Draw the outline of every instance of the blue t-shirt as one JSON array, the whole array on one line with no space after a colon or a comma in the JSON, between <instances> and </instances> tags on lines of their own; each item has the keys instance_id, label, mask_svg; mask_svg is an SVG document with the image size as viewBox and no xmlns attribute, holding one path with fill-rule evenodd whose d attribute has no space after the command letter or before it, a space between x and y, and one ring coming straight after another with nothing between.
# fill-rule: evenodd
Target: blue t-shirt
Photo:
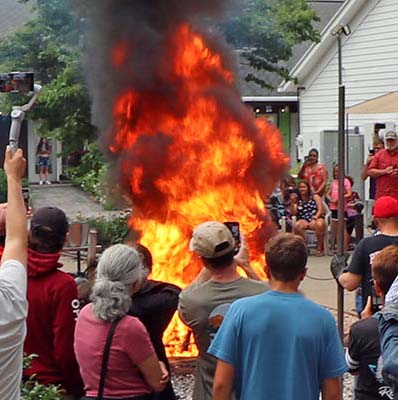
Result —
<instances>
[{"instance_id":1,"label":"blue t-shirt","mask_svg":"<svg viewBox=\"0 0 398 400\"><path fill-rule=\"evenodd\" d=\"M235 389L239 400L259 400L263 399L282 400L318 400L323 379L339 377L348 369L345 360L343 348L333 316L326 310L297 293L285 293L274 291L269 291L262 294L239 300L232 304L219 330L208 351L210 354L235 367Z\"/></svg>"}]
</instances>

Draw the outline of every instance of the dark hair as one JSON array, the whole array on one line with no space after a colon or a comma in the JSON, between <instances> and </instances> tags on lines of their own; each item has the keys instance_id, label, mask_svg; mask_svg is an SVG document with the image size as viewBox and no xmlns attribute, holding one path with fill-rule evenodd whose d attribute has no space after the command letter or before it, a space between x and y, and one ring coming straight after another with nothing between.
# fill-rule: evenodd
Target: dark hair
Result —
<instances>
[{"instance_id":1,"label":"dark hair","mask_svg":"<svg viewBox=\"0 0 398 400\"><path fill-rule=\"evenodd\" d=\"M30 230L29 239L29 248L36 251L49 254L59 252L63 248L65 241L66 237L66 233L64 234L56 233L50 230L45 226L39 226Z\"/></svg>"},{"instance_id":2,"label":"dark hair","mask_svg":"<svg viewBox=\"0 0 398 400\"><path fill-rule=\"evenodd\" d=\"M234 253L234 249L229 252L219 257L215 258L209 258L201 257L204 262L210 266L215 269L221 269L225 268L229 266L233 263Z\"/></svg>"},{"instance_id":3,"label":"dark hair","mask_svg":"<svg viewBox=\"0 0 398 400\"><path fill-rule=\"evenodd\" d=\"M45 147L46 145L46 151L50 152L51 150L51 146L47 138L43 137L41 137L36 149L36 154L39 154L42 150L43 141L46 140Z\"/></svg>"},{"instance_id":4,"label":"dark hair","mask_svg":"<svg viewBox=\"0 0 398 400\"><path fill-rule=\"evenodd\" d=\"M383 294L387 293L398 274L398 247L395 245L389 245L382 250L374 257L372 265L372 276L377 282Z\"/></svg>"},{"instance_id":5,"label":"dark hair","mask_svg":"<svg viewBox=\"0 0 398 400\"><path fill-rule=\"evenodd\" d=\"M281 233L270 239L266 246L265 254L266 258L266 262L270 272L275 280L286 282L291 282L298 278L299 275L305 271L308 255L307 249L304 241L301 236L289 233Z\"/></svg>"},{"instance_id":6,"label":"dark hair","mask_svg":"<svg viewBox=\"0 0 398 400\"><path fill-rule=\"evenodd\" d=\"M308 196L311 197L312 195L312 190L310 184L308 180L300 180L297 186L298 189L299 187L299 185L302 184L306 185L306 186L308 190ZM299 195L301 199L301 195L299 191Z\"/></svg>"},{"instance_id":7,"label":"dark hair","mask_svg":"<svg viewBox=\"0 0 398 400\"><path fill-rule=\"evenodd\" d=\"M346 176L346 179L348 179L352 187L354 184L354 179L350 176Z\"/></svg>"},{"instance_id":8,"label":"dark hair","mask_svg":"<svg viewBox=\"0 0 398 400\"><path fill-rule=\"evenodd\" d=\"M141 259L141 261L145 268L149 270L149 272L152 272L153 260L151 253L147 247L139 243L135 243L135 249L136 249Z\"/></svg>"},{"instance_id":9,"label":"dark hair","mask_svg":"<svg viewBox=\"0 0 398 400\"><path fill-rule=\"evenodd\" d=\"M313 152L315 152L318 157L319 155L319 151L315 148L313 148L309 150L308 155Z\"/></svg>"}]
</instances>

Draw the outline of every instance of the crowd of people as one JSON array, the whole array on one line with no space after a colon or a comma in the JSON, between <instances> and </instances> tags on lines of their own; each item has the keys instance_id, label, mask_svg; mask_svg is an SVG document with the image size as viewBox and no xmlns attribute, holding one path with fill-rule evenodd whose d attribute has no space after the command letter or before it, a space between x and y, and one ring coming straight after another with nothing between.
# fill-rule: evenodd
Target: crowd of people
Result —
<instances>
[{"instance_id":1,"label":"crowd of people","mask_svg":"<svg viewBox=\"0 0 398 400\"><path fill-rule=\"evenodd\" d=\"M337 228L339 201L339 168L338 164L333 164L332 178L329 183L329 174L326 165L319 162L319 154L317 149L311 149L305 159L296 178L289 175L282 178L279 186L271 195L267 201L271 217L277 226L282 229L281 220L283 219L286 231L298 234L307 242L308 238L304 231L309 230L315 232L317 245L317 256L324 256L325 250L335 251L338 232ZM378 136L374 138L373 147L369 150L369 155L361 171L361 180L369 179L369 194L370 204L382 196L390 196L398 200L398 138L396 132L388 131L382 139ZM354 246L363 236L363 215L364 203L354 188L354 179L347 175L344 180L344 241L344 251L352 250ZM326 229L330 225L331 240L327 244L330 248L326 249L324 240ZM355 237L352 236L355 228Z\"/></svg>"},{"instance_id":2,"label":"crowd of people","mask_svg":"<svg viewBox=\"0 0 398 400\"><path fill-rule=\"evenodd\" d=\"M153 262L150 250L130 238L105 250L99 259L95 274L83 298L74 278L61 270L60 256L69 228L66 213L55 207L43 207L34 211L27 231L27 213L20 184L27 164L20 149L15 154L7 147L4 166L8 184L8 204L0 213L1 264L0 273L0 399L16 400L20 398L20 382L33 376L40 384L60 386L64 400L177 400L170 378L171 373L162 337L175 311L192 332L199 351L193 396L193 400L314 399L336 400L340 397L342 375L347 371L359 375L355 387L355 399L398 399L398 359L396 347L398 338L398 201L396 196L386 195L390 183L386 179L379 185L378 177L396 179L395 170L383 164L388 157L393 158L393 134L386 133L386 154L380 149L363 170L376 180L376 199L373 212L377 233L359 242L348 266L337 265L331 269L337 281L346 290L356 290L358 315L362 318L351 327L346 355L333 315L329 311L305 298L298 288L306 276L308 255L305 230L313 230L317 237L317 255L324 255L325 211L330 210L332 220L337 219L338 187L338 166L333 169L333 180L328 187L327 169L318 163L318 151L311 150L307 162L300 171L298 185L290 176L281 180L281 199L290 232L279 233L266 243L265 252L267 282L262 281L251 266L247 243L242 235L238 252L233 234L226 224L216 221L207 221L194 228L189 248L201 261L203 267L194 281L183 290L172 284L149 279ZM349 220L360 212L356 207L359 198L352 190L352 179L348 176L344 182L344 205L348 233ZM36 354L29 368L22 371L22 354Z\"/></svg>"}]
</instances>

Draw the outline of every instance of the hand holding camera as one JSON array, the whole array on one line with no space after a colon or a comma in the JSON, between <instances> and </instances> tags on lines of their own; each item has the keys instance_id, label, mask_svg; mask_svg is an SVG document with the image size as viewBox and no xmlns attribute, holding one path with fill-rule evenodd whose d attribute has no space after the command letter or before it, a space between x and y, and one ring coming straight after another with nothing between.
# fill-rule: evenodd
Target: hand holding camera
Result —
<instances>
[{"instance_id":1,"label":"hand holding camera","mask_svg":"<svg viewBox=\"0 0 398 400\"><path fill-rule=\"evenodd\" d=\"M23 73L19 72L14 72L10 73L0 73L0 92L10 93L15 92L26 92L33 91L34 87L34 74L30 72Z\"/></svg>"}]
</instances>

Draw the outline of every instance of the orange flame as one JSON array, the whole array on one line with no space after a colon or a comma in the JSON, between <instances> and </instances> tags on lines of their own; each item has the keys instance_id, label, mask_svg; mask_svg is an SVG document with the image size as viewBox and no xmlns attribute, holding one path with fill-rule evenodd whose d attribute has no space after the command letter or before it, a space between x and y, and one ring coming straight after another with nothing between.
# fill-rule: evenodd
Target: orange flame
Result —
<instances>
[{"instance_id":1,"label":"orange flame","mask_svg":"<svg viewBox=\"0 0 398 400\"><path fill-rule=\"evenodd\" d=\"M121 170L123 184L135 205L130 225L141 234L140 241L151 250L154 257L153 278L186 287L197 275L201 267L201 261L187 249L194 226L207 220L238 221L247 240L255 269L263 277L263 249L270 225L264 206L264 199L273 189L289 160L283 151L279 131L265 120L254 118L252 112L241 104L239 95L233 86L234 76L224 63L223 58L205 43L205 39L186 25L182 25L166 39L164 62L158 68L159 91L155 92L127 90L115 101L113 113L114 121L114 140L108 148L122 159ZM194 355L196 351L184 325L175 315L164 337L169 356ZM126 52L126 47L123 43L115 50L114 64L121 68ZM173 92L162 93L162 82L168 82L167 88L176 88Z\"/></svg>"}]
</instances>

